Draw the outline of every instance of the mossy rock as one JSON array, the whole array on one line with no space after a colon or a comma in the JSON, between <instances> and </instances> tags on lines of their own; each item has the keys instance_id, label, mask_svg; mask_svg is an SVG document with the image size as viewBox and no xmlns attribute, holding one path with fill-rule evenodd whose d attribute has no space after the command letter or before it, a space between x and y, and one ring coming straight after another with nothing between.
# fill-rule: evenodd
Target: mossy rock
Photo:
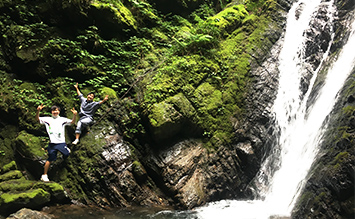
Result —
<instances>
[{"instance_id":1,"label":"mossy rock","mask_svg":"<svg viewBox=\"0 0 355 219\"><path fill-rule=\"evenodd\" d=\"M96 19L107 23L107 24L115 26L119 26L127 28L128 27L133 29L137 29L137 22L129 9L123 5L120 1L115 1L111 3L105 3L105 1L99 1L95 0L91 4L92 9L97 10L96 16L101 16Z\"/></svg>"},{"instance_id":2,"label":"mossy rock","mask_svg":"<svg viewBox=\"0 0 355 219\"><path fill-rule=\"evenodd\" d=\"M0 195L1 214L8 214L16 211L20 209L25 207L30 208L39 208L50 201L50 193L49 193L42 189L31 189L33 190L28 190L24 192L16 193L4 193Z\"/></svg>"},{"instance_id":3,"label":"mossy rock","mask_svg":"<svg viewBox=\"0 0 355 219\"><path fill-rule=\"evenodd\" d=\"M176 95L167 99L166 102L172 104L173 104L174 108L178 110L184 117L189 118L193 117L196 113L196 111L189 100L185 97L183 93L180 93Z\"/></svg>"},{"instance_id":4,"label":"mossy rock","mask_svg":"<svg viewBox=\"0 0 355 219\"><path fill-rule=\"evenodd\" d=\"M158 103L152 105L149 116L148 116L153 136L157 141L173 137L175 135L180 131L182 127L182 123L183 115L175 109L173 104L170 104L165 101Z\"/></svg>"},{"instance_id":5,"label":"mossy rock","mask_svg":"<svg viewBox=\"0 0 355 219\"><path fill-rule=\"evenodd\" d=\"M12 170L17 170L17 165L15 161L11 161L11 162L5 165L1 168L0 173L4 173L8 172Z\"/></svg>"},{"instance_id":6,"label":"mossy rock","mask_svg":"<svg viewBox=\"0 0 355 219\"><path fill-rule=\"evenodd\" d=\"M43 149L46 147L46 142L45 142L40 138L28 133L25 131L21 131L16 139L16 143L17 149L21 154L24 157L28 159L37 160L44 160L47 158L46 153L47 152Z\"/></svg>"},{"instance_id":7,"label":"mossy rock","mask_svg":"<svg viewBox=\"0 0 355 219\"><path fill-rule=\"evenodd\" d=\"M14 150L13 151L14 145L14 139L15 139L18 132L16 127L9 125L8 125L3 128L1 128L0 135L0 166L4 166L3 167L1 171L5 171L5 166L7 165L15 159Z\"/></svg>"},{"instance_id":8,"label":"mossy rock","mask_svg":"<svg viewBox=\"0 0 355 219\"><path fill-rule=\"evenodd\" d=\"M147 181L147 173L143 165L138 161L134 161L133 164L132 168L133 170L133 174L136 179L137 179L138 183L141 183L145 181L146 179Z\"/></svg>"},{"instance_id":9,"label":"mossy rock","mask_svg":"<svg viewBox=\"0 0 355 219\"><path fill-rule=\"evenodd\" d=\"M249 14L246 9L244 5L234 5L232 6L227 8L222 11L216 15L207 19L206 22L210 25L218 27L220 30L229 32L230 30L234 30L241 26L243 22L243 21Z\"/></svg>"},{"instance_id":10,"label":"mossy rock","mask_svg":"<svg viewBox=\"0 0 355 219\"><path fill-rule=\"evenodd\" d=\"M1 182L0 185L0 191L4 192L15 191L25 191L30 189L38 182L34 181L26 180L22 178L23 179L14 179L6 181Z\"/></svg>"},{"instance_id":11,"label":"mossy rock","mask_svg":"<svg viewBox=\"0 0 355 219\"><path fill-rule=\"evenodd\" d=\"M39 188L44 190L50 193L51 195L51 201L54 201L52 200L59 202L66 200L68 198L64 189L63 186L57 183L52 182L50 183L42 182L38 182L34 184L33 188L35 189Z\"/></svg>"},{"instance_id":12,"label":"mossy rock","mask_svg":"<svg viewBox=\"0 0 355 219\"><path fill-rule=\"evenodd\" d=\"M211 85L208 83L203 83L196 89L193 95L193 101L196 106L198 106L198 109L199 113L203 114L207 114L216 115L219 107L221 107L223 103L222 98L222 92L216 89Z\"/></svg>"},{"instance_id":13,"label":"mossy rock","mask_svg":"<svg viewBox=\"0 0 355 219\"><path fill-rule=\"evenodd\" d=\"M99 89L100 98L102 99L107 95L108 95L109 101L116 100L118 99L116 92L116 91L111 88L107 87L102 87L104 88Z\"/></svg>"},{"instance_id":14,"label":"mossy rock","mask_svg":"<svg viewBox=\"0 0 355 219\"><path fill-rule=\"evenodd\" d=\"M19 179L23 177L23 173L22 175L21 171L17 170L12 170L14 171L10 171L2 175L0 175L0 182L6 181L14 179Z\"/></svg>"}]
</instances>

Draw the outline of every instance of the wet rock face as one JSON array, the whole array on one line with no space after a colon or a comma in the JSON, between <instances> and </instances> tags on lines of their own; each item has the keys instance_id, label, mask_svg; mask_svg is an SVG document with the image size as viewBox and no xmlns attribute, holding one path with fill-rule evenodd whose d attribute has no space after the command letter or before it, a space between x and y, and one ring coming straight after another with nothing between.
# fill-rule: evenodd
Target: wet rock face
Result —
<instances>
[{"instance_id":1,"label":"wet rock face","mask_svg":"<svg viewBox=\"0 0 355 219\"><path fill-rule=\"evenodd\" d=\"M214 153L210 153L197 141L190 140L181 142L165 150L160 152L156 155L151 155L146 161L148 173L156 176L155 181L159 181L163 191L173 197L174 201L181 207L190 209L196 206L202 205L208 201L220 199L222 197L233 197L239 193L239 187L247 182L243 179L239 165L240 159L228 149L224 148L220 148L218 152Z\"/></svg>"},{"instance_id":2,"label":"wet rock face","mask_svg":"<svg viewBox=\"0 0 355 219\"><path fill-rule=\"evenodd\" d=\"M302 77L300 86L303 96L308 90L310 81L313 75L311 73L317 69L321 62L323 56L327 51L330 45L332 39L332 35L335 23L331 19L331 13L336 9L332 9L333 5L328 2L324 2L318 9L318 11L313 15L314 19L312 19L310 26L311 28L306 30L304 36L306 39L305 46L306 44L305 51L301 54L304 58L304 62L301 65L305 65L306 69L310 69L307 71L305 71ZM316 90L311 92L317 92L318 88L322 86L318 85Z\"/></svg>"},{"instance_id":3,"label":"wet rock face","mask_svg":"<svg viewBox=\"0 0 355 219\"><path fill-rule=\"evenodd\" d=\"M354 122L354 92L352 88L354 85L354 76L355 72L353 71L339 95L339 99L329 118L329 126L325 134L321 145L320 156L312 168L306 186L300 197L292 214L292 218L354 218L355 214L354 209L354 178L355 166L354 141L353 143L355 126ZM347 28L354 15L355 1L335 1L338 7L339 15L335 25L336 29L335 39L331 50L333 57L337 56L338 51L344 43L347 38L349 28ZM330 63L334 58L331 58Z\"/></svg>"},{"instance_id":4,"label":"wet rock face","mask_svg":"<svg viewBox=\"0 0 355 219\"><path fill-rule=\"evenodd\" d=\"M103 191L102 197L95 195L96 199L100 200L100 205L126 206L126 207L134 205L148 206L153 205L167 205L167 202L164 196L159 195L159 189L154 184L146 173L146 171L139 161L135 161L133 157L127 142L122 141L118 134L115 134L110 136L106 136L106 141L107 143L101 155L103 159L100 163L99 171L102 175L102 179L99 183L100 187L98 192L102 193Z\"/></svg>"},{"instance_id":5,"label":"wet rock face","mask_svg":"<svg viewBox=\"0 0 355 219\"><path fill-rule=\"evenodd\" d=\"M329 123L330 127L326 133L322 144L322 148L320 152L321 156L311 171L310 177L302 194L292 214L292 218L303 218L307 217L314 218L354 218L355 214L354 209L354 192L355 153L355 143L348 139L353 139L355 127L353 121L355 105L353 101L349 102L349 98L346 94L349 90L343 91L341 100L336 104L336 108L333 112ZM346 87L353 83L353 79L349 78ZM350 115L343 111L351 110ZM354 77L355 72L353 72L351 77ZM339 129L338 127L343 127L343 130Z\"/></svg>"}]
</instances>

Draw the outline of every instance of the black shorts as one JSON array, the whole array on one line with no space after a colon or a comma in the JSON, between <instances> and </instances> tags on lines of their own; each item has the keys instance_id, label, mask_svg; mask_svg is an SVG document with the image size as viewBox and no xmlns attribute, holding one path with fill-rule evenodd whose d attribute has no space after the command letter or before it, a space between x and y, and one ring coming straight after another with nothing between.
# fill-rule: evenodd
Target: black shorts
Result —
<instances>
[{"instance_id":1,"label":"black shorts","mask_svg":"<svg viewBox=\"0 0 355 219\"><path fill-rule=\"evenodd\" d=\"M57 158L57 152L60 151L63 155L63 159L66 159L70 154L70 150L67 146L66 143L57 143L59 144L53 143L49 143L47 150L48 152L48 156L49 156L47 160L51 162L51 161L55 161Z\"/></svg>"}]
</instances>

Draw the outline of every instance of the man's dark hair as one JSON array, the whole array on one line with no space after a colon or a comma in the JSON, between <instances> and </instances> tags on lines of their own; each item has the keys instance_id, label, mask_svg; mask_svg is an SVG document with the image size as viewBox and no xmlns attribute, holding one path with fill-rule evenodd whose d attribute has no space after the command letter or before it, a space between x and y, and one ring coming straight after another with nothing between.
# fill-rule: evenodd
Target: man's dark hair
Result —
<instances>
[{"instance_id":1,"label":"man's dark hair","mask_svg":"<svg viewBox=\"0 0 355 219\"><path fill-rule=\"evenodd\" d=\"M55 105L54 104L51 108L51 112L57 109L59 110L57 111L61 111L60 107Z\"/></svg>"},{"instance_id":2,"label":"man's dark hair","mask_svg":"<svg viewBox=\"0 0 355 219\"><path fill-rule=\"evenodd\" d=\"M93 92L89 92L87 95L93 94L95 98L95 93Z\"/></svg>"}]
</instances>

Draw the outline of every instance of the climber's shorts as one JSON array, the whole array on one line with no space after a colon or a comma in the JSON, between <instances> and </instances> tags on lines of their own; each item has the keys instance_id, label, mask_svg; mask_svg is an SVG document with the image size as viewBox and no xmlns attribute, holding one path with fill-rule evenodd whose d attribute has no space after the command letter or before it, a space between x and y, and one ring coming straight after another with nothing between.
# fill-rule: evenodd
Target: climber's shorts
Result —
<instances>
[{"instance_id":1,"label":"climber's shorts","mask_svg":"<svg viewBox=\"0 0 355 219\"><path fill-rule=\"evenodd\" d=\"M47 150L48 152L48 156L49 156L47 160L51 162L51 161L55 161L57 158L57 152L60 151L62 153L63 157L63 159L66 159L70 154L70 150L67 146L66 143L58 143L60 144L53 143L49 143Z\"/></svg>"}]
</instances>

